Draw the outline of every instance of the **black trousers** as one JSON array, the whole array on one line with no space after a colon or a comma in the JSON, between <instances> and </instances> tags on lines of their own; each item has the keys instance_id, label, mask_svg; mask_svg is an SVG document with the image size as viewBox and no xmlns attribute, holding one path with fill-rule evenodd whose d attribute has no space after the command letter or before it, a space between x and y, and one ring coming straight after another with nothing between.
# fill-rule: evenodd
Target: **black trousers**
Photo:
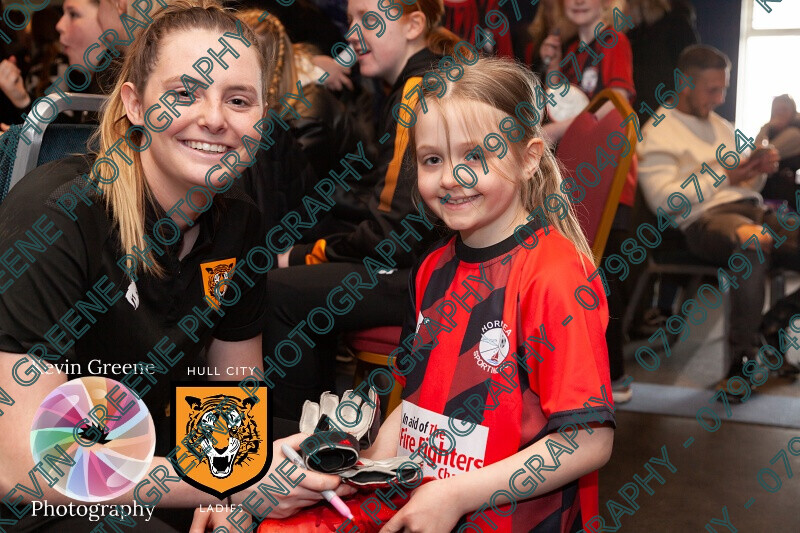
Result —
<instances>
[{"instance_id":1,"label":"black trousers","mask_svg":"<svg viewBox=\"0 0 800 533\"><path fill-rule=\"evenodd\" d=\"M758 336L764 302L764 284L771 267L780 267L800 271L800 257L798 253L798 230L788 231L779 224L776 213L753 201L741 201L712 208L705 213L685 231L688 247L692 253L710 262L727 268L730 256L736 252L742 253L752 265L752 274L745 280L742 273L732 273L737 277L738 289L730 289L731 309L727 359L731 369L743 353L752 352L752 348L760 344ZM763 246L764 264L759 262L757 249L743 249L735 229L746 224L767 224L778 236L787 238L777 249L773 245Z\"/></svg>"},{"instance_id":2,"label":"black trousers","mask_svg":"<svg viewBox=\"0 0 800 533\"><path fill-rule=\"evenodd\" d=\"M408 305L408 269L370 275L362 264L344 263L327 263L318 265L298 266L275 270L268 273L269 316L263 336L263 357L272 359L286 374L282 377L273 372L268 376L277 383L273 394L274 416L298 421L304 400L318 401L321 392L335 389L335 353L339 333L381 326L401 325Z\"/></svg>"},{"instance_id":3,"label":"black trousers","mask_svg":"<svg viewBox=\"0 0 800 533\"><path fill-rule=\"evenodd\" d=\"M609 321L606 331L606 340L608 349L610 376L612 381L619 379L624 375L624 334L622 324L628 298L625 283L619 280L618 276L609 274L607 278L610 293L608 297ZM631 235L628 230L612 229L608 238L603 259L608 255L619 253L621 243Z\"/></svg>"},{"instance_id":4,"label":"black trousers","mask_svg":"<svg viewBox=\"0 0 800 533\"><path fill-rule=\"evenodd\" d=\"M627 284L619 279L618 276L609 274L607 278L610 293L608 297L609 321L606 333L610 370L610 377L612 381L619 379L624 375L624 334L622 324L628 298ZM607 256L620 253L621 245L623 241L631 236L630 225L632 210L628 205L620 204L606 243L601 265Z\"/></svg>"}]
</instances>

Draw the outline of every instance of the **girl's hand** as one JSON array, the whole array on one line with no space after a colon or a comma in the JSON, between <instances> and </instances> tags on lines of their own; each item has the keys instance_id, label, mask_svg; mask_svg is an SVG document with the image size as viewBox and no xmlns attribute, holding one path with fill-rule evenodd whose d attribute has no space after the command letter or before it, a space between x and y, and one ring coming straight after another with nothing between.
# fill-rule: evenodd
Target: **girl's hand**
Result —
<instances>
[{"instance_id":1,"label":"girl's hand","mask_svg":"<svg viewBox=\"0 0 800 533\"><path fill-rule=\"evenodd\" d=\"M278 254L277 259L277 268L285 268L289 267L289 257L292 249L291 248L282 254Z\"/></svg>"},{"instance_id":2,"label":"girl's hand","mask_svg":"<svg viewBox=\"0 0 800 533\"><path fill-rule=\"evenodd\" d=\"M270 473L282 481L285 486L290 489L289 494L273 494L279 502L268 515L271 518L285 518L294 514L303 508L317 503L324 498L321 493L324 490L335 490L339 496L345 497L356 491L351 487L342 485L339 476L323 474L298 468L292 471L292 465L281 469L285 472L293 471L289 476L294 483L300 475L305 475L296 487L292 488L280 473L275 472L286 458L281 450L281 445L286 444L298 451L300 444L308 435L300 433L273 442L273 459L269 470L262 481L267 483L274 484L269 478ZM247 496L255 490L252 486L251 488L235 494L232 498L234 504L241 504ZM196 533L193 529L190 533Z\"/></svg>"},{"instance_id":3,"label":"girl's hand","mask_svg":"<svg viewBox=\"0 0 800 533\"><path fill-rule=\"evenodd\" d=\"M562 43L559 35L550 34L543 42L540 48L540 56L544 64L548 67L548 71L559 69L559 63L561 60L562 55L561 51Z\"/></svg>"},{"instance_id":4,"label":"girl's hand","mask_svg":"<svg viewBox=\"0 0 800 533\"><path fill-rule=\"evenodd\" d=\"M450 533L460 518L467 510L461 508L459 504L460 499L453 490L454 484L443 480L435 480L427 483L416 489L407 504L381 529L379 533L412 532L439 533Z\"/></svg>"},{"instance_id":5,"label":"girl's hand","mask_svg":"<svg viewBox=\"0 0 800 533\"><path fill-rule=\"evenodd\" d=\"M234 512L232 511L216 511L209 509L203 509L202 512L199 508L194 511L192 523L188 533L202 533L215 531L217 527L224 526L226 529L231 525L226 518ZM251 526L252 516L240 524L247 530ZM237 522L241 519L242 515L251 516L244 510L239 510L235 519Z\"/></svg>"},{"instance_id":6,"label":"girl's hand","mask_svg":"<svg viewBox=\"0 0 800 533\"><path fill-rule=\"evenodd\" d=\"M353 84L349 77L351 70L349 67L344 67L337 62L331 57L323 55L317 55L312 57L312 63L316 66L321 68L330 75L325 79L324 84L328 89L337 91L342 90L343 86L353 90Z\"/></svg>"}]
</instances>

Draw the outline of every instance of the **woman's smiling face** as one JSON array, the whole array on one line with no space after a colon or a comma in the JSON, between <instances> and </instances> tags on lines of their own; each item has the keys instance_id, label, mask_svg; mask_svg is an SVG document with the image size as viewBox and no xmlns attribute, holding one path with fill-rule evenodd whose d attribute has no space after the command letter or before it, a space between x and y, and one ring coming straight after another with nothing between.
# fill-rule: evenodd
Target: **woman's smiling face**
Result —
<instances>
[{"instance_id":1,"label":"woman's smiling face","mask_svg":"<svg viewBox=\"0 0 800 533\"><path fill-rule=\"evenodd\" d=\"M139 95L131 83L127 83L123 89L123 97L131 123L140 125L144 124L144 114L152 106L161 105L160 109L150 114L150 121L157 123L156 117L163 113L171 116L172 122L163 132L150 132L152 143L141 154L142 167L148 183L160 202L168 201L170 208L176 197L181 199L192 186L206 186L206 175L211 167L219 164L226 153L236 150L241 161L248 162L250 158L242 143L242 135L255 136L253 126L264 116L263 77L256 47L247 48L237 41L231 44L239 52L239 57L227 56L228 69L223 69L216 63L213 72L213 81L207 88L199 87L191 95L184 86L181 77L191 71L192 66L208 48L219 49L222 30L175 31L165 37L159 51L159 58L147 81L143 94ZM168 91L175 91L186 106L172 106L176 114L168 113L160 98ZM213 185L219 185L218 177L225 171L216 171L211 179Z\"/></svg>"}]
</instances>

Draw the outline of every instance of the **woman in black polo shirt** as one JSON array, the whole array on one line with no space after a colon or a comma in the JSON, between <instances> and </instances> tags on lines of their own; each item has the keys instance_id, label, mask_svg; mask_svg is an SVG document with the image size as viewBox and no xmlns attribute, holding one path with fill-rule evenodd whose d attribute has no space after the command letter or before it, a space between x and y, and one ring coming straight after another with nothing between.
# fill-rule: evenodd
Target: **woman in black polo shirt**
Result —
<instances>
[{"instance_id":1,"label":"woman in black polo shirt","mask_svg":"<svg viewBox=\"0 0 800 533\"><path fill-rule=\"evenodd\" d=\"M68 379L96 373L128 384L147 404L157 429L156 455L148 471L160 464L173 471L164 456L169 450L168 412L170 381L185 379L193 367L261 369L261 334L265 308L263 278L241 269L248 251L263 241L257 208L217 166L232 158L248 163L253 146L245 146L246 137L260 138L253 126L264 116L267 62L252 32L211 0L178 0L155 16L130 47L99 127L99 153L92 157L73 157L40 167L24 178L10 193L0 208L0 383L5 401L0 422L5 447L0 462L0 497L20 483L31 486L30 430L34 414L45 396ZM278 517L322 497L316 490L337 488L338 477L308 474L272 514ZM87 519L25 516L15 530L89 531ZM158 507L197 507L214 499L184 483L176 483L162 497ZM167 375L152 374L157 383L123 371L151 361L148 352L176 362ZM70 504L70 500L37 478L48 504ZM207 83L193 66L198 64L214 67ZM138 524L148 531L160 531L155 519ZM107 503L131 504L132 492ZM201 529L211 513L196 514ZM205 346L207 362L200 363L198 355ZM224 523L224 514L212 516L212 522ZM244 494L236 493L232 503L241 503ZM283 458L276 451L272 468ZM218 379L241 380L223 373Z\"/></svg>"}]
</instances>

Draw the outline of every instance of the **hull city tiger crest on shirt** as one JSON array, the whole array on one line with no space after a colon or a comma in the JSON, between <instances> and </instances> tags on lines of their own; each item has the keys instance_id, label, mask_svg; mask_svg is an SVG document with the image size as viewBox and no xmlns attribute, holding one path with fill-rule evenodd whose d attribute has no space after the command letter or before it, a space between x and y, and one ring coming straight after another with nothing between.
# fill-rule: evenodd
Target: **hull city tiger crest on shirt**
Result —
<instances>
[{"instance_id":1,"label":"hull city tiger crest on shirt","mask_svg":"<svg viewBox=\"0 0 800 533\"><path fill-rule=\"evenodd\" d=\"M222 282L229 279L236 264L236 257L222 260L201 263L200 267L203 283L204 294L213 302L216 307L220 306L216 296L216 288ZM223 285L219 289L220 296L224 296L225 291L227 287Z\"/></svg>"},{"instance_id":2,"label":"hull city tiger crest on shirt","mask_svg":"<svg viewBox=\"0 0 800 533\"><path fill-rule=\"evenodd\" d=\"M191 383L181 382L173 384L173 447L178 446L179 450L172 464L187 483L221 499L246 488L261 479L267 472L272 459L270 397L268 386L261 386L255 392L242 390L238 382L209 382Z\"/></svg>"}]
</instances>

